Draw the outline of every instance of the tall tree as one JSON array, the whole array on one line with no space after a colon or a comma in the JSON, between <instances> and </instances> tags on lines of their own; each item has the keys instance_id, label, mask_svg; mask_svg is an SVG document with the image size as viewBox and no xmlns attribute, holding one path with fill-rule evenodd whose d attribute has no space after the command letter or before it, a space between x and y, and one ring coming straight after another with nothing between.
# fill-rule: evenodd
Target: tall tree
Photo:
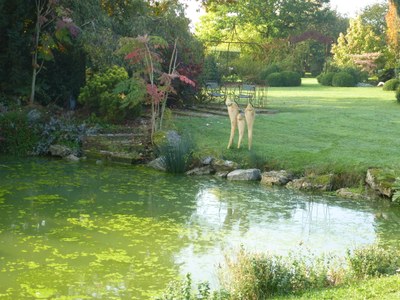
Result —
<instances>
[{"instance_id":1,"label":"tall tree","mask_svg":"<svg viewBox=\"0 0 400 300\"><path fill-rule=\"evenodd\" d=\"M295 0L246 0L242 1L205 1L207 12L212 12L216 18L212 21L216 30L225 29L228 31L234 25L241 27L247 24L252 24L264 39L284 38L291 34L299 33L307 28L312 24L321 23L324 16L324 12L328 9L327 4L330 0L317 0L313 1Z\"/></svg>"},{"instance_id":2,"label":"tall tree","mask_svg":"<svg viewBox=\"0 0 400 300\"><path fill-rule=\"evenodd\" d=\"M389 3L394 5L396 9L398 15L400 16L400 0L389 0Z\"/></svg>"},{"instance_id":3,"label":"tall tree","mask_svg":"<svg viewBox=\"0 0 400 300\"><path fill-rule=\"evenodd\" d=\"M400 26L400 18L397 13L397 9L395 3L391 1L389 4L389 9L386 16L387 29L386 33L387 39L387 43L388 45L390 58L388 64L389 67L394 68L398 67L398 63L400 58L400 36L399 32Z\"/></svg>"},{"instance_id":4,"label":"tall tree","mask_svg":"<svg viewBox=\"0 0 400 300\"><path fill-rule=\"evenodd\" d=\"M350 24L347 30L346 34L341 33L338 39L336 44L332 46L333 60L334 64L338 66L347 66L353 64L353 60L352 55L357 55L361 54L379 52L381 47L380 46L380 41L379 37L375 34L370 26L363 24L362 20L359 15L356 19L350 20Z\"/></svg>"},{"instance_id":5,"label":"tall tree","mask_svg":"<svg viewBox=\"0 0 400 300\"><path fill-rule=\"evenodd\" d=\"M388 3L387 3L381 2L383 3L378 3L370 5L366 7L361 11L360 15L362 20L364 24L371 26L375 34L379 36L384 37L386 33L386 26L385 17L388 11Z\"/></svg>"}]
</instances>

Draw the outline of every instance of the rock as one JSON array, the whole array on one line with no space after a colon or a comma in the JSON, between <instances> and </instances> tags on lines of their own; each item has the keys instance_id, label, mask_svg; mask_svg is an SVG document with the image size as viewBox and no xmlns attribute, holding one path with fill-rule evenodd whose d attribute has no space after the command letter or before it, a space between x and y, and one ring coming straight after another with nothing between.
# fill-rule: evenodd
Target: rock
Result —
<instances>
[{"instance_id":1,"label":"rock","mask_svg":"<svg viewBox=\"0 0 400 300\"><path fill-rule=\"evenodd\" d=\"M177 132L173 130L170 130L166 132L166 139L170 145L178 145L181 141L182 138L181 137Z\"/></svg>"},{"instance_id":2,"label":"rock","mask_svg":"<svg viewBox=\"0 0 400 300\"><path fill-rule=\"evenodd\" d=\"M65 157L64 158L69 161L74 162L79 162L80 160L80 158L79 158L73 154L71 154Z\"/></svg>"},{"instance_id":3,"label":"rock","mask_svg":"<svg viewBox=\"0 0 400 300\"><path fill-rule=\"evenodd\" d=\"M40 111L36 109L33 109L29 111L27 115L28 119L29 122L32 123L36 122L40 119L42 114L41 113Z\"/></svg>"},{"instance_id":4,"label":"rock","mask_svg":"<svg viewBox=\"0 0 400 300\"><path fill-rule=\"evenodd\" d=\"M258 169L238 169L228 173L227 178L228 180L237 181L257 181L261 179L261 171Z\"/></svg>"},{"instance_id":5,"label":"rock","mask_svg":"<svg viewBox=\"0 0 400 300\"><path fill-rule=\"evenodd\" d=\"M214 159L213 157L209 156L204 158L201 160L202 165L211 165Z\"/></svg>"},{"instance_id":6,"label":"rock","mask_svg":"<svg viewBox=\"0 0 400 300\"><path fill-rule=\"evenodd\" d=\"M226 180L228 173L229 175L229 171L218 171L220 172L216 172L215 176L222 178L225 178Z\"/></svg>"},{"instance_id":7,"label":"rock","mask_svg":"<svg viewBox=\"0 0 400 300\"><path fill-rule=\"evenodd\" d=\"M262 177L261 182L262 183L269 185L284 185L288 183L289 181L293 180L293 175L284 170L279 170L281 171L274 171L266 172L262 173Z\"/></svg>"},{"instance_id":8,"label":"rock","mask_svg":"<svg viewBox=\"0 0 400 300\"><path fill-rule=\"evenodd\" d=\"M72 150L69 148L65 146L61 145L52 145L49 147L49 151L52 156L62 157L66 157L72 154Z\"/></svg>"},{"instance_id":9,"label":"rock","mask_svg":"<svg viewBox=\"0 0 400 300\"><path fill-rule=\"evenodd\" d=\"M376 191L380 194L387 197L391 198L392 197L394 192L392 188L392 185L395 181L396 180L394 175L393 172L387 171L380 169L375 168L371 168L367 170L366 178L365 181L371 188L372 189Z\"/></svg>"},{"instance_id":10,"label":"rock","mask_svg":"<svg viewBox=\"0 0 400 300\"><path fill-rule=\"evenodd\" d=\"M159 157L148 163L148 166L160 171L166 171L166 166L163 157Z\"/></svg>"},{"instance_id":11,"label":"rock","mask_svg":"<svg viewBox=\"0 0 400 300\"><path fill-rule=\"evenodd\" d=\"M338 190L337 189L336 194L340 197L349 199L353 199L357 200L365 198L361 193L356 193L352 191L347 188L342 188Z\"/></svg>"},{"instance_id":12,"label":"rock","mask_svg":"<svg viewBox=\"0 0 400 300\"><path fill-rule=\"evenodd\" d=\"M368 83L364 83L360 82L361 83L357 83L356 86L357 87L372 87L374 86Z\"/></svg>"},{"instance_id":13,"label":"rock","mask_svg":"<svg viewBox=\"0 0 400 300\"><path fill-rule=\"evenodd\" d=\"M210 175L215 173L215 171L210 165L206 165L206 166L195 168L186 172L186 175Z\"/></svg>"},{"instance_id":14,"label":"rock","mask_svg":"<svg viewBox=\"0 0 400 300\"><path fill-rule=\"evenodd\" d=\"M313 175L296 179L287 183L286 187L294 189L309 191L328 191L332 190L332 183L331 183L333 175L331 174L327 174L329 175L318 175L320 176Z\"/></svg>"},{"instance_id":15,"label":"rock","mask_svg":"<svg viewBox=\"0 0 400 300\"><path fill-rule=\"evenodd\" d=\"M219 159L214 159L212 162L212 166L217 172L222 171L232 171L238 168L239 167L238 164L232 161Z\"/></svg>"}]
</instances>

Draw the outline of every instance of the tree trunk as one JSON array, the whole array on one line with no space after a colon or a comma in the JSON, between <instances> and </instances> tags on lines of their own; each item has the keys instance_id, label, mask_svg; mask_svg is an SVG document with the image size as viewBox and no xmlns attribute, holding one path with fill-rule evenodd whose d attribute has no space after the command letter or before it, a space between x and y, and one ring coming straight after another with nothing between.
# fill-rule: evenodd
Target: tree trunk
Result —
<instances>
[{"instance_id":1,"label":"tree trunk","mask_svg":"<svg viewBox=\"0 0 400 300\"><path fill-rule=\"evenodd\" d=\"M32 66L33 70L32 74L31 91L29 102L30 105L33 105L35 96L36 82L37 75L39 70L38 61L38 50L40 34L41 29L40 20L41 10L40 3L36 3L36 18L35 31L34 44L34 48L32 56Z\"/></svg>"}]
</instances>

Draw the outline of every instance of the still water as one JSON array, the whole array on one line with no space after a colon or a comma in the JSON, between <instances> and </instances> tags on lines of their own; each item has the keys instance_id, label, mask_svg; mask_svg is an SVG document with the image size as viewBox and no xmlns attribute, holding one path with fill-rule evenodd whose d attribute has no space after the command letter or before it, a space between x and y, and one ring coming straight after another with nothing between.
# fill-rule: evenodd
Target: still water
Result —
<instances>
[{"instance_id":1,"label":"still water","mask_svg":"<svg viewBox=\"0 0 400 300\"><path fill-rule=\"evenodd\" d=\"M215 286L217 282L218 266L224 262L224 256L232 254L242 247L251 252L269 251L283 253L301 248L317 253L332 252L341 255L348 249L376 242L400 246L400 208L383 201L376 202L345 200L334 197L310 195L284 189L269 188L256 183L237 183L211 177L190 177L168 175L142 167L97 165L86 162L76 164L57 160L31 159L18 160L2 157L0 164L0 299L61 298L66 299L148 299L160 293L170 281L189 272L196 281L208 280Z\"/></svg>"}]
</instances>

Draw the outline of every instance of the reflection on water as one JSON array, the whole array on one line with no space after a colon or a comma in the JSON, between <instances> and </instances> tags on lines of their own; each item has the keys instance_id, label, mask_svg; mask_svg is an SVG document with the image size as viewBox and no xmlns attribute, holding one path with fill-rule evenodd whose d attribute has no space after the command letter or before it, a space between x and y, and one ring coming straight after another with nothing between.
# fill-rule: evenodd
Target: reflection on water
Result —
<instances>
[{"instance_id":1,"label":"reflection on water","mask_svg":"<svg viewBox=\"0 0 400 300\"><path fill-rule=\"evenodd\" d=\"M59 161L35 160L31 159L23 161L0 159L0 283L0 298L59 297L68 296L74 299L87 297L105 299L116 297L126 299L146 299L157 293L180 274L191 272L194 280L209 280L215 285L217 281L217 268L226 255L243 247L250 251L269 251L283 253L300 248L307 248L318 253L330 251L341 254L347 249L375 242L400 246L400 209L385 203L348 201L334 197L307 195L284 189L267 188L255 183L235 183L208 177L194 178L167 175L139 167L100 166L88 163L76 164Z\"/></svg>"}]
</instances>

